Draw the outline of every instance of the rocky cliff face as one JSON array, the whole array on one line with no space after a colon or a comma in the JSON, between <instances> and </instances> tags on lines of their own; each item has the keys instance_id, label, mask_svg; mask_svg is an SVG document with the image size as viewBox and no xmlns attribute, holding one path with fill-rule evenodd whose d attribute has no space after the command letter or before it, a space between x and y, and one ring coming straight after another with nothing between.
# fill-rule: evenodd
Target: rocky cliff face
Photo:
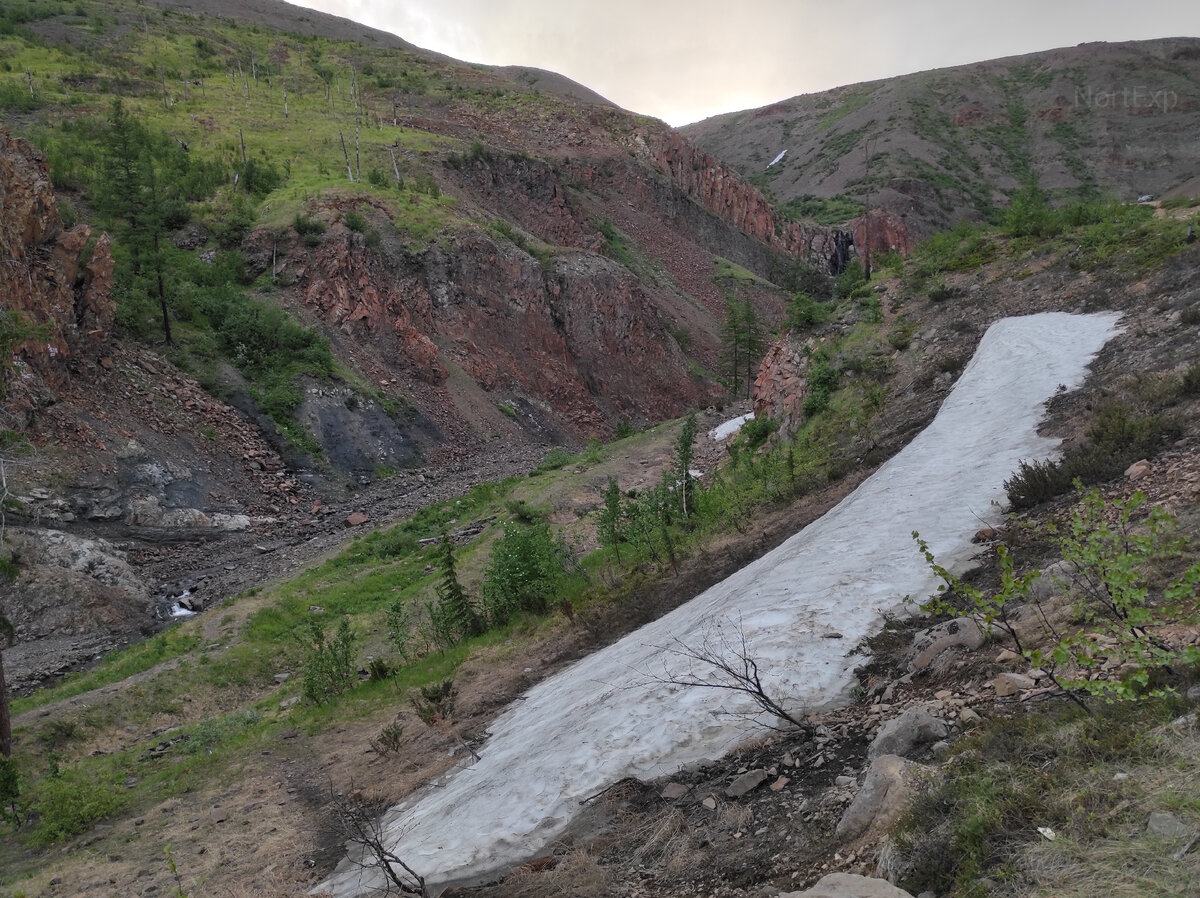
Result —
<instances>
[{"instance_id":1,"label":"rocky cliff face","mask_svg":"<svg viewBox=\"0 0 1200 898\"><path fill-rule=\"evenodd\" d=\"M4 299L4 311L19 313L39 329L38 335L17 346L13 392L29 403L34 378L44 378L54 385L62 385L70 367L95 362L105 351L116 306L109 294L112 282L113 262L106 234L92 240L90 229L83 224L64 230L59 217L46 161L27 141L16 139L0 127L0 261L0 294Z\"/></svg>"},{"instance_id":2,"label":"rocky cliff face","mask_svg":"<svg viewBox=\"0 0 1200 898\"><path fill-rule=\"evenodd\" d=\"M779 423L781 432L788 434L794 433L804 421L803 406L808 394L807 375L809 364L808 350L812 345L785 335L770 346L759 368L753 391L753 410L756 417L767 417Z\"/></svg>"},{"instance_id":3,"label":"rocky cliff face","mask_svg":"<svg viewBox=\"0 0 1200 898\"><path fill-rule=\"evenodd\" d=\"M448 436L460 428L478 429L482 422L462 420L473 410L466 393L483 392L495 407L529 405L548 428L572 439L607 435L619 420L648 421L681 413L689 406L705 403L715 395L714 385L690 374L687 360L675 340L665 333L653 292L626 268L595 253L560 248L540 259L507 240L479 231L466 231L416 254L397 243L372 252L355 233L336 225L309 263L294 266L297 290L310 314L335 329L334 342L356 345L360 363L376 380L400 386L404 395L432 419L443 421ZM473 384L468 388L453 372L464 372ZM503 426L503 414L482 426ZM588 242L583 230L576 230L578 240Z\"/></svg>"},{"instance_id":4,"label":"rocky cliff face","mask_svg":"<svg viewBox=\"0 0 1200 898\"><path fill-rule=\"evenodd\" d=\"M671 181L733 227L782 252L803 258L823 266L832 251L832 233L829 229L791 221L776 213L764 196L731 168L691 143L680 132L662 131L653 135L646 144L649 157L668 174Z\"/></svg>"}]
</instances>

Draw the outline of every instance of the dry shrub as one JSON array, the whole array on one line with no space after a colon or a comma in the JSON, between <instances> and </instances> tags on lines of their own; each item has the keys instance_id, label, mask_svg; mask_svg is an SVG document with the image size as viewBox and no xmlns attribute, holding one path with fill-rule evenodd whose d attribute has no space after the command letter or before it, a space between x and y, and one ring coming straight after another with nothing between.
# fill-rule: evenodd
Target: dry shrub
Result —
<instances>
[{"instance_id":1,"label":"dry shrub","mask_svg":"<svg viewBox=\"0 0 1200 898\"><path fill-rule=\"evenodd\" d=\"M672 855L687 845L688 839L688 826L683 813L674 807L657 815L651 817L631 834L632 842L638 846L633 852L632 859L634 863L645 866L665 865Z\"/></svg>"},{"instance_id":2,"label":"dry shrub","mask_svg":"<svg viewBox=\"0 0 1200 898\"><path fill-rule=\"evenodd\" d=\"M519 870L510 876L496 889L495 894L504 898L596 898L607 893L612 880L612 873L600 864L599 859L585 849L575 849L561 856L555 869L542 872Z\"/></svg>"}]
</instances>

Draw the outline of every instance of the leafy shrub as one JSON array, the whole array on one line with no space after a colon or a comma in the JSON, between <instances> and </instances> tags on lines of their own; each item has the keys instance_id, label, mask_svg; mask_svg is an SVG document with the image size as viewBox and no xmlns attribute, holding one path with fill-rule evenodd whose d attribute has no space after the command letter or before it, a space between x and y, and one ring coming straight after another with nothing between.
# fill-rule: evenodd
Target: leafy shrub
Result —
<instances>
[{"instance_id":1,"label":"leafy shrub","mask_svg":"<svg viewBox=\"0 0 1200 898\"><path fill-rule=\"evenodd\" d=\"M753 452L764 444L778 428L778 423L769 417L754 417L744 423L740 429L738 435L745 451Z\"/></svg>"},{"instance_id":2,"label":"leafy shrub","mask_svg":"<svg viewBox=\"0 0 1200 898\"><path fill-rule=\"evenodd\" d=\"M887 336L888 343L895 349L902 351L907 349L911 343L912 337L916 330L916 323L905 318L899 318L889 330Z\"/></svg>"},{"instance_id":3,"label":"leafy shrub","mask_svg":"<svg viewBox=\"0 0 1200 898\"><path fill-rule=\"evenodd\" d=\"M342 617L332 638L327 637L324 626L317 620L310 619L304 628L304 665L302 690L306 699L316 704L322 704L337 697L353 687L356 677L354 639L348 618Z\"/></svg>"},{"instance_id":4,"label":"leafy shrub","mask_svg":"<svg viewBox=\"0 0 1200 898\"><path fill-rule=\"evenodd\" d=\"M23 810L19 804L20 792L20 782L15 764L10 757L0 754L0 819L7 819L15 828L19 828L23 822L24 815Z\"/></svg>"},{"instance_id":5,"label":"leafy shrub","mask_svg":"<svg viewBox=\"0 0 1200 898\"><path fill-rule=\"evenodd\" d=\"M494 544L482 584L484 611L489 621L496 625L503 625L522 613L545 614L563 578L564 568L560 551L547 524L539 523L530 526L506 525L503 535Z\"/></svg>"},{"instance_id":6,"label":"leafy shrub","mask_svg":"<svg viewBox=\"0 0 1200 898\"><path fill-rule=\"evenodd\" d=\"M957 294L955 290L947 285L944 279L939 279L931 284L926 292L931 302L939 303L954 297Z\"/></svg>"},{"instance_id":7,"label":"leafy shrub","mask_svg":"<svg viewBox=\"0 0 1200 898\"><path fill-rule=\"evenodd\" d=\"M817 301L808 293L802 291L797 293L787 304L787 326L799 328L808 327L823 323L828 320L829 310L825 305Z\"/></svg>"},{"instance_id":8,"label":"leafy shrub","mask_svg":"<svg viewBox=\"0 0 1200 898\"><path fill-rule=\"evenodd\" d=\"M398 722L393 722L384 726L376 738L371 741L371 745L378 755L398 754L403 743L403 726Z\"/></svg>"},{"instance_id":9,"label":"leafy shrub","mask_svg":"<svg viewBox=\"0 0 1200 898\"><path fill-rule=\"evenodd\" d=\"M1182 376L1180 385L1182 394L1193 396L1200 395L1200 361L1191 364Z\"/></svg>"},{"instance_id":10,"label":"leafy shrub","mask_svg":"<svg viewBox=\"0 0 1200 898\"><path fill-rule=\"evenodd\" d=\"M841 299L851 297L857 289L865 285L867 281L862 263L856 259L848 264L842 274L835 279L833 290L834 298Z\"/></svg>"},{"instance_id":11,"label":"leafy shrub","mask_svg":"<svg viewBox=\"0 0 1200 898\"><path fill-rule=\"evenodd\" d=\"M38 821L31 840L36 846L45 847L83 833L98 821L120 809L122 802L120 795L112 784L99 780L79 769L54 770L38 784L34 803Z\"/></svg>"},{"instance_id":12,"label":"leafy shrub","mask_svg":"<svg viewBox=\"0 0 1200 898\"><path fill-rule=\"evenodd\" d=\"M1033 180L1014 196L1010 205L1003 215L1002 230L1011 237L1044 237L1060 234L1064 226L1063 220L1049 205L1044 194Z\"/></svg>"},{"instance_id":13,"label":"leafy shrub","mask_svg":"<svg viewBox=\"0 0 1200 898\"><path fill-rule=\"evenodd\" d=\"M371 658L367 666L368 677L370 681L378 682L385 681L391 676L393 672L390 666L385 659L379 658Z\"/></svg>"},{"instance_id":14,"label":"leafy shrub","mask_svg":"<svg viewBox=\"0 0 1200 898\"><path fill-rule=\"evenodd\" d=\"M449 719L453 714L457 691L451 678L442 681L425 685L411 691L409 695L410 701L421 720L429 726Z\"/></svg>"},{"instance_id":15,"label":"leafy shrub","mask_svg":"<svg viewBox=\"0 0 1200 898\"><path fill-rule=\"evenodd\" d=\"M913 536L930 567L943 580L937 594L920 606L926 612L971 616L985 633L999 630L1031 665L1044 670L1059 689L1083 706L1076 692L1102 696L1107 699L1136 699L1161 693L1150 682L1156 672L1200 661L1200 647L1172 649L1154 633L1157 626L1184 614L1183 602L1193 602L1200 580L1200 561L1191 565L1182 575L1159 590L1153 588L1153 574L1183 554L1184 541L1176 537L1173 517L1158 507L1143 516L1144 495L1136 492L1129 500L1106 503L1095 489L1083 496L1064 529L1050 524L1047 531L1055 537L1068 575L1059 586L1072 589L1079 598L1075 617L1086 626L1083 631L1059 632L1044 612L1031 615L1050 644L1049 650L1026 646L1014 622L1016 607L1031 602L1030 589L1038 571L1016 576L1013 557L1004 545L997 548L1001 569L999 590L983 591L957 578L937 563L924 540L914 531ZM1106 659L1117 662L1113 667L1122 673L1121 679L1088 676L1101 669Z\"/></svg>"},{"instance_id":16,"label":"leafy shrub","mask_svg":"<svg viewBox=\"0 0 1200 898\"><path fill-rule=\"evenodd\" d=\"M1072 449L1059 461L1021 462L1017 472L1003 484L1013 509L1027 509L1067 492L1076 480L1087 486L1119 477L1133 461L1154 455L1164 443L1178 438L1181 432L1180 424L1175 418L1160 414L1135 415L1122 405L1110 404L1101 410L1088 432L1086 442Z\"/></svg>"},{"instance_id":17,"label":"leafy shrub","mask_svg":"<svg viewBox=\"0 0 1200 898\"><path fill-rule=\"evenodd\" d=\"M319 245L321 237L325 232L327 227L323 222L310 218L299 212L294 218L293 227L306 245L311 246Z\"/></svg>"},{"instance_id":18,"label":"leafy shrub","mask_svg":"<svg viewBox=\"0 0 1200 898\"><path fill-rule=\"evenodd\" d=\"M283 175L277 167L271 162L250 157L240 169L239 185L247 192L257 197L264 197L279 187L283 181Z\"/></svg>"},{"instance_id":19,"label":"leafy shrub","mask_svg":"<svg viewBox=\"0 0 1200 898\"><path fill-rule=\"evenodd\" d=\"M533 506L523 499L511 499L506 501L505 507L515 520L525 525L534 524L546 520L549 510L544 506Z\"/></svg>"},{"instance_id":20,"label":"leafy shrub","mask_svg":"<svg viewBox=\"0 0 1200 898\"><path fill-rule=\"evenodd\" d=\"M345 213L343 217L343 221L347 228L354 232L361 233L365 231L366 225L366 220L363 215L354 210L350 210Z\"/></svg>"},{"instance_id":21,"label":"leafy shrub","mask_svg":"<svg viewBox=\"0 0 1200 898\"><path fill-rule=\"evenodd\" d=\"M560 469L570 462L572 456L564 447L554 447L547 453L540 465L531 473L536 474L546 473Z\"/></svg>"},{"instance_id":22,"label":"leafy shrub","mask_svg":"<svg viewBox=\"0 0 1200 898\"><path fill-rule=\"evenodd\" d=\"M837 385L838 374L825 358L816 357L809 369L807 382L808 392L803 404L803 412L805 416L811 418L826 410L829 406L831 396Z\"/></svg>"}]
</instances>

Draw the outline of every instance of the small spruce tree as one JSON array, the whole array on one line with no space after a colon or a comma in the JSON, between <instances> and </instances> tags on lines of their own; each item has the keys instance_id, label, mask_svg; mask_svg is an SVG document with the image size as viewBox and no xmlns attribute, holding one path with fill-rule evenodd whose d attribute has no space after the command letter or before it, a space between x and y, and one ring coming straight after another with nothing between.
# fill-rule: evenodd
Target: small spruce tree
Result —
<instances>
[{"instance_id":1,"label":"small spruce tree","mask_svg":"<svg viewBox=\"0 0 1200 898\"><path fill-rule=\"evenodd\" d=\"M447 530L443 528L438 544L438 563L441 573L440 581L436 589L439 601L439 612L446 627L456 642L483 634L486 628L470 597L458 580L452 538Z\"/></svg>"}]
</instances>

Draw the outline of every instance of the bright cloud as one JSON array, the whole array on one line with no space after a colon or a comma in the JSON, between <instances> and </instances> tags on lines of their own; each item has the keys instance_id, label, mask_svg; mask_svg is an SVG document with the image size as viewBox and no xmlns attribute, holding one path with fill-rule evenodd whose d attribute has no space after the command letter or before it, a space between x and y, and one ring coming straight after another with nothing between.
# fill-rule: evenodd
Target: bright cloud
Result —
<instances>
[{"instance_id":1,"label":"bright cloud","mask_svg":"<svg viewBox=\"0 0 1200 898\"><path fill-rule=\"evenodd\" d=\"M888 76L1099 40L1116 41L1200 34L1200 6L1172 0L1142 0L1133 14L1128 3L1111 0L1011 0L1004 4L917 0L902 5L886 0L866 0L852 7L801 0L744 0L735 4L713 0L608 0L604 3L560 0L303 0L303 5L349 18L398 35L413 44L471 62L529 65L565 74L630 110L657 116L676 126L718 113L759 106L795 95Z\"/></svg>"}]
</instances>

